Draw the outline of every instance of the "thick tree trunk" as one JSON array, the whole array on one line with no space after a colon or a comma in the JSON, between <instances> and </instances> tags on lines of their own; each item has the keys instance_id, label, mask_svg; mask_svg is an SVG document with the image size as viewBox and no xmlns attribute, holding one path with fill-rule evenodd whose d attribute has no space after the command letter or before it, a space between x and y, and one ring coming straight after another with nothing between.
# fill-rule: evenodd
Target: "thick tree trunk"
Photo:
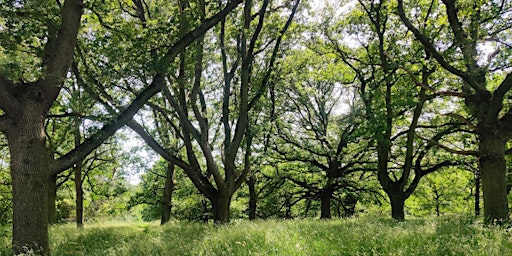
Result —
<instances>
[{"instance_id":1,"label":"thick tree trunk","mask_svg":"<svg viewBox=\"0 0 512 256\"><path fill-rule=\"evenodd\" d=\"M323 219L330 219L331 217L331 200L333 192L334 191L330 188L327 188L322 191L320 196L321 202L321 214L320 218Z\"/></svg>"},{"instance_id":2,"label":"thick tree trunk","mask_svg":"<svg viewBox=\"0 0 512 256\"><path fill-rule=\"evenodd\" d=\"M481 192L480 194L481 182L481 174L479 169L477 169L474 174L475 184L474 204L475 216L479 216L480 214L480 198Z\"/></svg>"},{"instance_id":3,"label":"thick tree trunk","mask_svg":"<svg viewBox=\"0 0 512 256\"><path fill-rule=\"evenodd\" d=\"M394 220L401 221L405 220L405 214L404 210L405 204L405 199L407 199L400 195L388 194L389 197L391 202L391 209L392 217Z\"/></svg>"},{"instance_id":4,"label":"thick tree trunk","mask_svg":"<svg viewBox=\"0 0 512 256\"><path fill-rule=\"evenodd\" d=\"M49 254L48 229L48 189L50 157L45 144L45 138L43 118L34 114L35 111L27 111L24 115L17 120L15 129L10 130L7 134L9 145L11 161L11 170L13 194L13 232L12 236L13 248L15 254L19 254L24 252L26 248L32 249L37 254Z\"/></svg>"},{"instance_id":5,"label":"thick tree trunk","mask_svg":"<svg viewBox=\"0 0 512 256\"><path fill-rule=\"evenodd\" d=\"M480 141L479 146L479 160L481 171L481 177L483 194L484 208L484 215L485 221L491 223L495 222L500 223L508 219L507 181L506 176L505 146L506 140L501 138L499 134L485 133L479 136Z\"/></svg>"},{"instance_id":6,"label":"thick tree trunk","mask_svg":"<svg viewBox=\"0 0 512 256\"><path fill-rule=\"evenodd\" d=\"M249 214L249 218L250 220L254 220L256 219L257 199L257 195L255 185L256 183L256 179L252 174L247 181L247 183L249 190L249 209L248 207Z\"/></svg>"},{"instance_id":7,"label":"thick tree trunk","mask_svg":"<svg viewBox=\"0 0 512 256\"><path fill-rule=\"evenodd\" d=\"M56 224L57 222L56 202L57 194L57 175L53 175L49 178L48 187L48 220L49 224Z\"/></svg>"},{"instance_id":8,"label":"thick tree trunk","mask_svg":"<svg viewBox=\"0 0 512 256\"><path fill-rule=\"evenodd\" d=\"M76 196L75 200L76 220L76 224L78 228L83 228L83 214L84 208L83 210L84 193L83 189L82 170L83 165L81 161L76 164L77 165L73 168L74 170L74 174L75 190Z\"/></svg>"},{"instance_id":9,"label":"thick tree trunk","mask_svg":"<svg viewBox=\"0 0 512 256\"><path fill-rule=\"evenodd\" d=\"M217 223L222 224L229 223L230 219L230 210L231 196L229 195L224 195L220 193L217 193L215 198L210 199L212 206L212 210L213 220Z\"/></svg>"},{"instance_id":10,"label":"thick tree trunk","mask_svg":"<svg viewBox=\"0 0 512 256\"><path fill-rule=\"evenodd\" d=\"M170 219L171 214L172 210L172 196L174 189L174 179L175 165L168 161L167 166L166 175L166 179L164 189L164 194L162 200L162 211L161 224L163 224L167 223Z\"/></svg>"}]
</instances>

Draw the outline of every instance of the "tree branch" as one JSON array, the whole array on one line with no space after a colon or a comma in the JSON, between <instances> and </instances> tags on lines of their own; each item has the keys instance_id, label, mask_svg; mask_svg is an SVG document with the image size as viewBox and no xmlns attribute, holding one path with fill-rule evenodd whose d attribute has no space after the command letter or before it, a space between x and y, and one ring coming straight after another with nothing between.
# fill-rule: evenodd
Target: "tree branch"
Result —
<instances>
[{"instance_id":1,"label":"tree branch","mask_svg":"<svg viewBox=\"0 0 512 256\"><path fill-rule=\"evenodd\" d=\"M15 89L15 85L6 77L0 74L0 109L4 111L7 117L12 118L19 116L21 113L21 109L18 100L14 97Z\"/></svg>"},{"instance_id":2,"label":"tree branch","mask_svg":"<svg viewBox=\"0 0 512 256\"><path fill-rule=\"evenodd\" d=\"M403 0L398 0L398 13L402 21L407 28L413 33L417 40L421 42L425 48L438 62L441 66L449 72L461 78L470 86L479 93L485 93L486 89L477 84L468 74L456 68L448 63L444 58L436 49L433 43L423 34L416 28L406 16L403 7Z\"/></svg>"},{"instance_id":3,"label":"tree branch","mask_svg":"<svg viewBox=\"0 0 512 256\"><path fill-rule=\"evenodd\" d=\"M294 6L293 5L292 11L285 25L281 30L278 38L276 42L270 59L269 66L264 76L259 89L254 97L250 101L248 106L249 110L253 108L256 103L265 91L268 86L273 69L274 71L274 67L282 40L292 21L299 5L300 1L301 0L297 0Z\"/></svg>"},{"instance_id":4,"label":"tree branch","mask_svg":"<svg viewBox=\"0 0 512 256\"><path fill-rule=\"evenodd\" d=\"M168 68L170 64L178 54L184 50L188 45L198 38L200 38L203 34L231 12L243 0L233 0L221 11L205 21L195 29L185 35L169 48L164 57L160 59L157 72L153 79L153 82L140 93L133 101L128 108L123 111L117 118L106 125L76 148L57 160L52 169L51 173L59 173L69 168L76 162L81 160L112 135L120 128L130 121L139 109L154 95L159 92L165 83L164 77L168 72Z\"/></svg>"},{"instance_id":5,"label":"tree branch","mask_svg":"<svg viewBox=\"0 0 512 256\"><path fill-rule=\"evenodd\" d=\"M73 59L73 55L80 26L83 4L83 0L66 0L62 8L62 20L57 35L50 35L45 48L45 55L43 59L43 65L46 69L44 80L44 91L47 93L46 98L48 104L51 105L59 93L63 80L65 79L71 63Z\"/></svg>"},{"instance_id":6,"label":"tree branch","mask_svg":"<svg viewBox=\"0 0 512 256\"><path fill-rule=\"evenodd\" d=\"M159 144L152 136L148 134L142 126L135 121L132 120L127 123L127 126L137 133L146 143L149 146L162 157L166 160L176 165L184 170L189 169L191 167L180 158L170 153Z\"/></svg>"},{"instance_id":7,"label":"tree branch","mask_svg":"<svg viewBox=\"0 0 512 256\"><path fill-rule=\"evenodd\" d=\"M457 154L460 155L467 155L476 156L478 155L478 151L466 150L457 150L449 147L437 141L427 138L421 136L417 134L416 135L417 137L428 142L433 144L451 153Z\"/></svg>"},{"instance_id":8,"label":"tree branch","mask_svg":"<svg viewBox=\"0 0 512 256\"><path fill-rule=\"evenodd\" d=\"M500 84L497 89L493 92L491 99L491 104L488 116L494 116L492 117L498 116L503 106L503 100L506 93L511 90L512 86L512 73L509 73L505 78Z\"/></svg>"}]
</instances>

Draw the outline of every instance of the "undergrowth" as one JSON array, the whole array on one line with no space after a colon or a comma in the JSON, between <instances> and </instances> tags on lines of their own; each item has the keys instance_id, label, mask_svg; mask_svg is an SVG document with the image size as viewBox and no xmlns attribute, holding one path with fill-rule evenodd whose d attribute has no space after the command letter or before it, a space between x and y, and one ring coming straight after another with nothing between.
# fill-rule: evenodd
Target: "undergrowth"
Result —
<instances>
[{"instance_id":1,"label":"undergrowth","mask_svg":"<svg viewBox=\"0 0 512 256\"><path fill-rule=\"evenodd\" d=\"M161 227L158 223L111 222L86 224L85 228L80 230L71 224L58 225L50 227L50 239L52 255L198 255L210 256L217 255L284 255L288 256L311 255L476 255L512 255L512 231L502 227L484 225L472 217L449 217L426 219L413 219L402 222L397 222L388 219L365 217L324 221L320 220L281 220L237 221L221 226L191 222L173 221ZM0 255L10 255L10 232L4 226L0 231L4 235L0 240Z\"/></svg>"}]
</instances>

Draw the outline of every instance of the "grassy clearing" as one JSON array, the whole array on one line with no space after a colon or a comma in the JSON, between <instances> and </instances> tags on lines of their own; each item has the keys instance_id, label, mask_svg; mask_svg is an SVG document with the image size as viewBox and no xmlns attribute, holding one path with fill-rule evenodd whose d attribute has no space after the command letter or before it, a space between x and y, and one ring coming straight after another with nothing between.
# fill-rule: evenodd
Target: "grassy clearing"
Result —
<instances>
[{"instance_id":1,"label":"grassy clearing","mask_svg":"<svg viewBox=\"0 0 512 256\"><path fill-rule=\"evenodd\" d=\"M292 221L272 220L250 222L246 221L235 221L228 225L218 227L212 224L207 224L175 221L163 226L154 223L121 223L111 222L99 224L88 224L84 230L77 230L72 224L60 225L51 227L50 234L53 255L205 255L309 255L469 255L512 255L512 231L497 227L486 227L470 218L413 219L400 223L387 219L364 217L348 219L324 221L316 220L296 220ZM5 227L1 232L5 234L0 241L0 254L9 255L8 243L10 239Z\"/></svg>"}]
</instances>

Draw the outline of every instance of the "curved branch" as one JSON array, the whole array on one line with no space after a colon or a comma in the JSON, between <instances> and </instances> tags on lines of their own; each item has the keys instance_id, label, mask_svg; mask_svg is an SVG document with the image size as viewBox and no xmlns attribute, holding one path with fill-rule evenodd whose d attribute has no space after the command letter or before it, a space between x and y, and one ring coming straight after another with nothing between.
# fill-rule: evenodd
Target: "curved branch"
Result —
<instances>
[{"instance_id":1,"label":"curved branch","mask_svg":"<svg viewBox=\"0 0 512 256\"><path fill-rule=\"evenodd\" d=\"M433 43L423 34L416 28L406 16L403 7L403 0L398 0L398 13L402 21L407 28L413 33L417 40L419 40L425 48L438 62L441 66L449 72L459 77L465 81L472 88L479 93L486 93L486 89L480 86L466 73L449 64L444 58L436 49Z\"/></svg>"}]
</instances>

